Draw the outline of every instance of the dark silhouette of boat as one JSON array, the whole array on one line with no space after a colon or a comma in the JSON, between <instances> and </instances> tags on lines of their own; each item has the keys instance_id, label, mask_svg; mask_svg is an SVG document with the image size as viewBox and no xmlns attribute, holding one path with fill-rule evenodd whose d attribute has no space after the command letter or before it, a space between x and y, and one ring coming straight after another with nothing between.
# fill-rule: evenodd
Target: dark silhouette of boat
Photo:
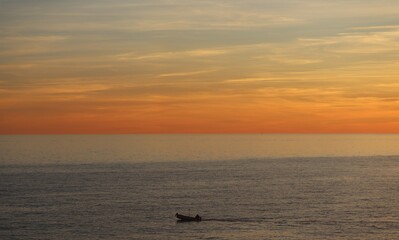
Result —
<instances>
[{"instance_id":1,"label":"dark silhouette of boat","mask_svg":"<svg viewBox=\"0 0 399 240\"><path fill-rule=\"evenodd\" d=\"M198 222L202 220L202 219L198 214L194 217L184 215L177 213L175 215L177 219L178 217L179 221L189 222L190 221L196 221Z\"/></svg>"}]
</instances>

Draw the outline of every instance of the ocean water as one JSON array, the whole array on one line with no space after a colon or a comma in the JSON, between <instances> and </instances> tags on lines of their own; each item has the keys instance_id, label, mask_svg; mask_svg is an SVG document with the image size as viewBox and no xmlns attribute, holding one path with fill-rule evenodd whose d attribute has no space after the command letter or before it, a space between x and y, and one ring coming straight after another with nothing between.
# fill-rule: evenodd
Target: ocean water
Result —
<instances>
[{"instance_id":1,"label":"ocean water","mask_svg":"<svg viewBox=\"0 0 399 240\"><path fill-rule=\"evenodd\" d=\"M0 239L399 239L399 135L107 135L61 135L57 136L0 136ZM203 217L203 222L178 223L174 217L175 212L194 215L198 213Z\"/></svg>"}]
</instances>

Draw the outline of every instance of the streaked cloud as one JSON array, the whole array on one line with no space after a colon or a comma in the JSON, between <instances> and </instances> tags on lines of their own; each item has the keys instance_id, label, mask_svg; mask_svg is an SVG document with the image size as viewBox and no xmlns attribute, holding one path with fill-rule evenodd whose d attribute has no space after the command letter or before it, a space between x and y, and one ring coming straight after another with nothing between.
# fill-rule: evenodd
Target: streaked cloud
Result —
<instances>
[{"instance_id":1,"label":"streaked cloud","mask_svg":"<svg viewBox=\"0 0 399 240\"><path fill-rule=\"evenodd\" d=\"M181 58L190 57L203 57L216 56L225 54L229 53L227 49L195 49L193 50L186 51L164 52L159 52L142 55L135 53L136 52L116 55L116 59L124 61L135 60L145 60L149 61L159 59Z\"/></svg>"},{"instance_id":2,"label":"streaked cloud","mask_svg":"<svg viewBox=\"0 0 399 240\"><path fill-rule=\"evenodd\" d=\"M316 39L300 39L305 45L314 46L325 46L328 51L340 53L351 53L368 54L390 52L394 51L399 50L399 28L390 26L379 26L378 28L372 27L366 27L361 30L370 30L365 32L347 32L338 34L337 36L327 37ZM374 31L379 30L381 31Z\"/></svg>"},{"instance_id":3,"label":"streaked cloud","mask_svg":"<svg viewBox=\"0 0 399 240\"><path fill-rule=\"evenodd\" d=\"M354 27L350 29L354 30L384 30L395 29L399 29L399 25L389 25L385 26L372 26L358 27Z\"/></svg>"},{"instance_id":4,"label":"streaked cloud","mask_svg":"<svg viewBox=\"0 0 399 240\"><path fill-rule=\"evenodd\" d=\"M159 77L175 77L190 76L202 74L213 72L212 70L208 70L204 71L200 71L186 72L180 72L166 73L160 74Z\"/></svg>"}]
</instances>

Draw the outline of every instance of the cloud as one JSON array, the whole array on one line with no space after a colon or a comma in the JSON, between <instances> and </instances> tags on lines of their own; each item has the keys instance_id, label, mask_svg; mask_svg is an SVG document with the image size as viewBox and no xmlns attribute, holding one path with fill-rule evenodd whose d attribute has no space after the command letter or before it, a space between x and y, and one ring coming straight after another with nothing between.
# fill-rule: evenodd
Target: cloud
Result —
<instances>
[{"instance_id":1,"label":"cloud","mask_svg":"<svg viewBox=\"0 0 399 240\"><path fill-rule=\"evenodd\" d=\"M223 82L230 83L251 83L255 82L272 81L281 81L292 80L292 78L282 77L246 77L248 78L244 78L230 79L226 80Z\"/></svg>"},{"instance_id":2,"label":"cloud","mask_svg":"<svg viewBox=\"0 0 399 240\"><path fill-rule=\"evenodd\" d=\"M399 25L388 25L384 26L373 26L357 27L352 27L351 30L367 30L365 31L374 30L384 30L395 29L399 29Z\"/></svg>"},{"instance_id":3,"label":"cloud","mask_svg":"<svg viewBox=\"0 0 399 240\"><path fill-rule=\"evenodd\" d=\"M197 75L213 72L216 70L207 70L205 71L198 71L186 72L182 72L166 73L161 74L158 76L162 78L165 77L181 77Z\"/></svg>"},{"instance_id":4,"label":"cloud","mask_svg":"<svg viewBox=\"0 0 399 240\"><path fill-rule=\"evenodd\" d=\"M320 63L323 61L320 59L310 58L306 58L302 56L298 56L300 55L297 51L299 50L291 50L293 49L289 50L284 53L271 53L267 56L258 56L254 57L255 59L266 60L277 63L287 65L303 65ZM283 47L280 47L280 52L283 52Z\"/></svg>"},{"instance_id":5,"label":"cloud","mask_svg":"<svg viewBox=\"0 0 399 240\"><path fill-rule=\"evenodd\" d=\"M33 35L17 36L11 35L0 38L0 44L7 47L0 51L0 58L4 57L23 56L34 54L49 54L53 52L57 52L58 47L64 43L68 40L68 36L52 35Z\"/></svg>"},{"instance_id":6,"label":"cloud","mask_svg":"<svg viewBox=\"0 0 399 240\"><path fill-rule=\"evenodd\" d=\"M115 56L116 59L122 61L138 60L139 61L149 61L163 59L181 58L190 57L202 57L217 56L226 54L229 52L225 49L219 49L215 48L217 49L197 49L185 51L163 52L155 52L147 54L142 55L135 52L131 53L129 53L119 54Z\"/></svg>"},{"instance_id":7,"label":"cloud","mask_svg":"<svg viewBox=\"0 0 399 240\"><path fill-rule=\"evenodd\" d=\"M214 56L223 55L229 52L225 49L199 49L197 50L188 51L187 54L189 56L199 57L203 57Z\"/></svg>"},{"instance_id":8,"label":"cloud","mask_svg":"<svg viewBox=\"0 0 399 240\"><path fill-rule=\"evenodd\" d=\"M378 28L372 27L364 27L363 30L369 30L365 32L347 32L336 35L337 36L318 38L300 38L299 40L303 45L313 47L319 46L324 48L322 49L329 52L348 54L367 54L388 53L399 50L399 28L388 26L379 26ZM375 31L380 30L382 31Z\"/></svg>"}]
</instances>

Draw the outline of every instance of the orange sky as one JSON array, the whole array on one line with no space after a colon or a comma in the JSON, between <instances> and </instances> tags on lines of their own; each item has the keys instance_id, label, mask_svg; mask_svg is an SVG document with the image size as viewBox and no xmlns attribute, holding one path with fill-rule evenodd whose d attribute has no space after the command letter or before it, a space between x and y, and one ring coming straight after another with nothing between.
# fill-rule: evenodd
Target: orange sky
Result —
<instances>
[{"instance_id":1,"label":"orange sky","mask_svg":"<svg viewBox=\"0 0 399 240\"><path fill-rule=\"evenodd\" d=\"M318 0L300 1L291 0L247 1L166 1L162 0L132 1L60 1L22 1L5 1L0 9L0 101L0 134L117 133L399 133L399 2L385 0L343 1L339 0L331 2Z\"/></svg>"}]
</instances>

